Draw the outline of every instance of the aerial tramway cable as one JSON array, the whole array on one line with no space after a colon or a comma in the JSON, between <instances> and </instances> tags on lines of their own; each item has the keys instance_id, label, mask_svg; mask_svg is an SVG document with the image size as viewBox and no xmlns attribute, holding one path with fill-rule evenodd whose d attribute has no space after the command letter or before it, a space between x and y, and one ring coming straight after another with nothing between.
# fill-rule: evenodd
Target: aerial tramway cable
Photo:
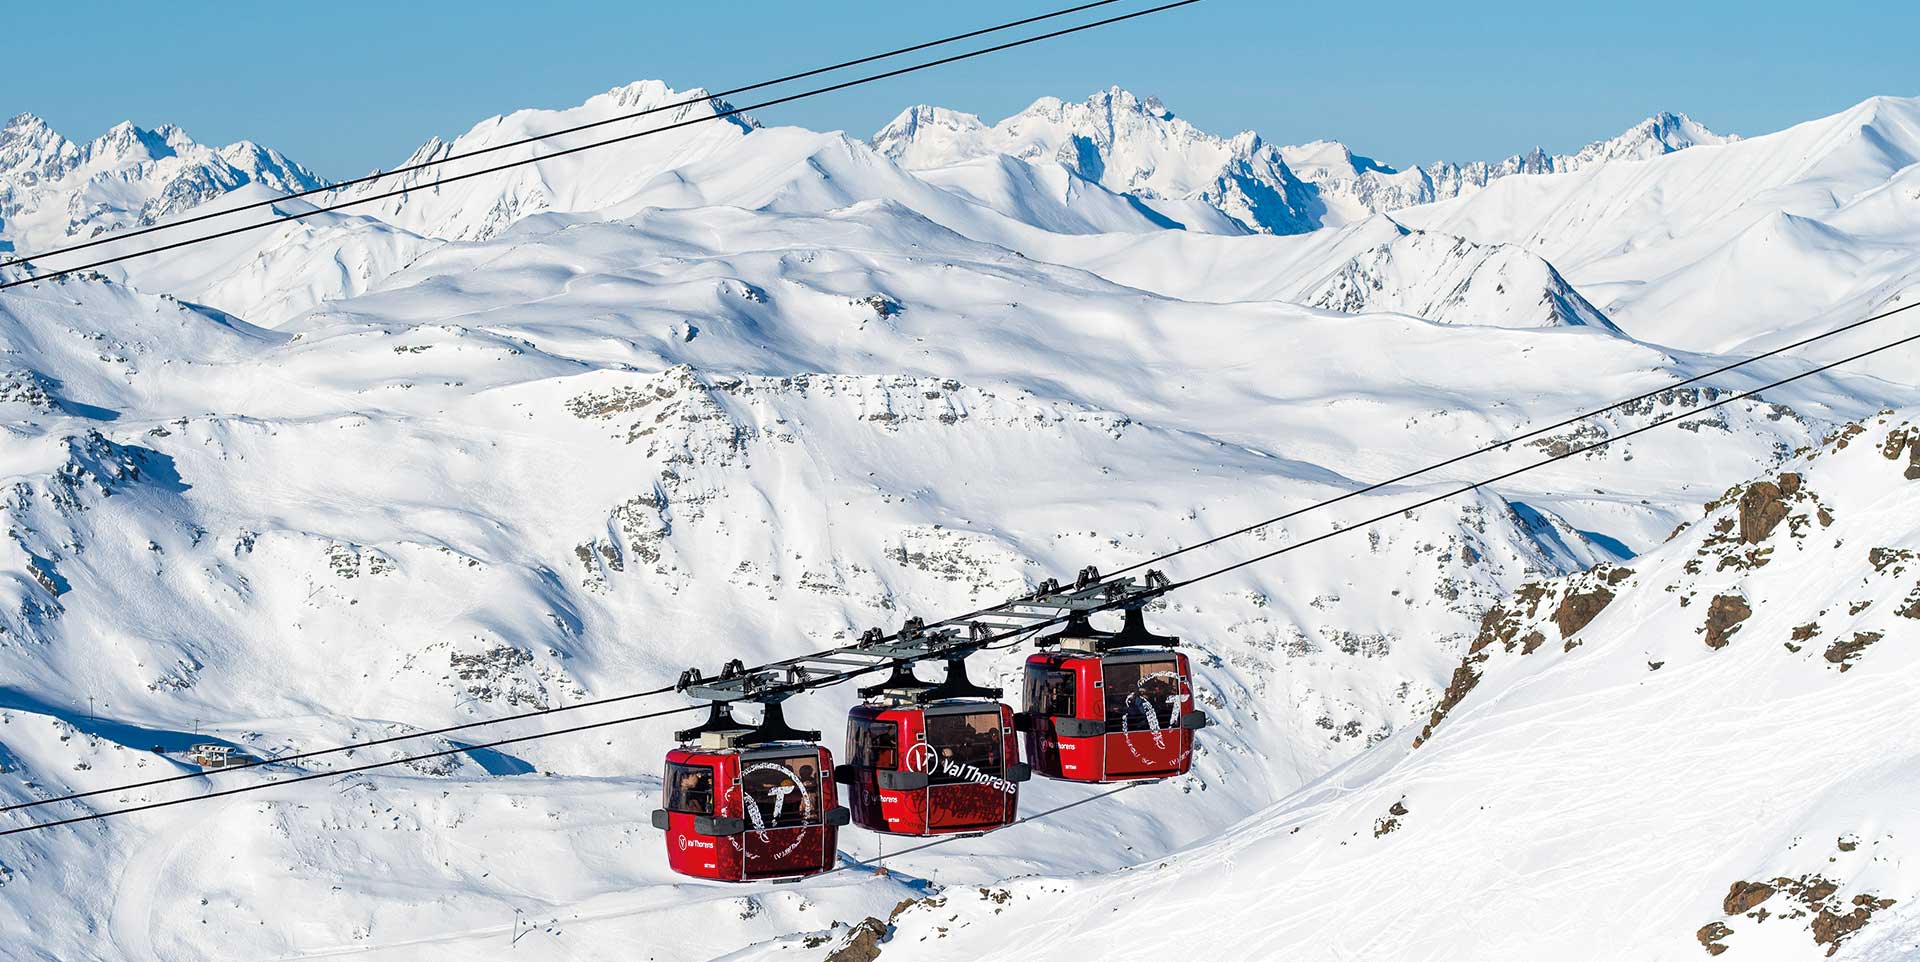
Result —
<instances>
[{"instance_id":1,"label":"aerial tramway cable","mask_svg":"<svg viewBox=\"0 0 1920 962\"><path fill-rule=\"evenodd\" d=\"M732 107L703 116L449 176L427 183L405 186L393 190L318 207L125 254L103 258L75 266L0 282L1 290L90 270L98 267L173 250L397 196L531 164L764 109L1089 30L1197 3L1202 0L1176 0L1165 4L904 67L738 107Z\"/></svg>"},{"instance_id":2,"label":"aerial tramway cable","mask_svg":"<svg viewBox=\"0 0 1920 962\"><path fill-rule=\"evenodd\" d=\"M208 799L230 796L304 782L359 773L376 769L487 750L562 735L583 732L704 709L704 705L695 704L501 739L481 744L462 746L280 779L195 795L0 830L0 837L41 829L86 822ZM212 774L231 768L212 772L192 773L10 806L8 810L129 790ZM859 675L888 668L890 664L879 664L810 681L797 690L843 682ZM396 738L306 753L302 758L397 740ZM1030 629L1006 633L1009 638L1029 634ZM556 709L523 714L517 718L551 713ZM995 639L1003 643L987 647L1007 647L1003 639ZM663 693L674 689L668 688L644 694ZM603 699L599 705L618 699Z\"/></svg>"},{"instance_id":3,"label":"aerial tramway cable","mask_svg":"<svg viewBox=\"0 0 1920 962\"><path fill-rule=\"evenodd\" d=\"M1920 334L1913 335L1869 349L1686 411L1661 418L1633 429L1573 448L1567 451L1449 491L1351 525L1337 527L1326 533L1242 560L1190 578L1172 582L1160 590L1162 594L1247 567L1349 531L1365 527L1478 489L1638 435L1669 423L1690 418L1738 401L1749 399L1761 393L1897 347L1920 341Z\"/></svg>"},{"instance_id":4,"label":"aerial tramway cable","mask_svg":"<svg viewBox=\"0 0 1920 962\"><path fill-rule=\"evenodd\" d=\"M1107 798L1128 790L1157 783L1149 781L1126 783L1114 788L1096 793L1046 810L1017 818L1000 831L1043 819L1077 807ZM911 846L888 854L896 858L955 841L977 837L970 834L960 834L941 837L928 842ZM825 875L848 869L869 867L883 861L886 854L867 859L849 861L819 874ZM884 840L884 835L875 836Z\"/></svg>"},{"instance_id":5,"label":"aerial tramway cable","mask_svg":"<svg viewBox=\"0 0 1920 962\"><path fill-rule=\"evenodd\" d=\"M1662 417L1639 427L1601 439L1353 524L1337 526L1326 533L1153 589L1153 594L1162 595L1395 517L1647 432L1662 425L1687 420L1736 402L1753 398L1761 393L1920 340L1920 334L1913 334L1685 411ZM0 830L0 837L258 790L541 739L700 709L699 704L571 727L356 766L348 769L314 773L199 795ZM804 691L844 682L851 678L915 659L897 659L770 688L767 693ZM1006 647L1006 642L1068 621L1073 615L1062 615L983 639L987 648ZM120 790L107 788L90 794Z\"/></svg>"},{"instance_id":6,"label":"aerial tramway cable","mask_svg":"<svg viewBox=\"0 0 1920 962\"><path fill-rule=\"evenodd\" d=\"M1135 563L1107 574L1105 580L1116 578L1310 512L1445 468L1484 454L1491 453L1601 415L1651 399L1665 393L1885 319L1920 306L1920 301L1899 306L1678 381L1669 383L1635 396L1522 433L1356 489L1337 496L1277 515Z\"/></svg>"},{"instance_id":7,"label":"aerial tramway cable","mask_svg":"<svg viewBox=\"0 0 1920 962\"><path fill-rule=\"evenodd\" d=\"M553 138L733 96L1036 23L1116 3L1121 0L1100 0L873 54L772 79L565 128L520 139L435 158L355 178L164 223L114 233L88 241L0 261L0 269L152 234L272 205L278 202L341 190L482 155L549 140Z\"/></svg>"}]
</instances>

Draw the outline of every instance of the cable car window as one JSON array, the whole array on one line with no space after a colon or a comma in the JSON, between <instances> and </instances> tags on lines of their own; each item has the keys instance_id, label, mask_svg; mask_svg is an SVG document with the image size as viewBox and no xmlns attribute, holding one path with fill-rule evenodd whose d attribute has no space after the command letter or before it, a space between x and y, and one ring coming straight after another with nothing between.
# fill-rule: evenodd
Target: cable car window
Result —
<instances>
[{"instance_id":1,"label":"cable car window","mask_svg":"<svg viewBox=\"0 0 1920 962\"><path fill-rule=\"evenodd\" d=\"M665 807L668 811L711 816L714 812L714 770L711 766L670 763L666 767L665 782L667 787Z\"/></svg>"},{"instance_id":2,"label":"cable car window","mask_svg":"<svg viewBox=\"0 0 1920 962\"><path fill-rule=\"evenodd\" d=\"M1004 741L1000 712L996 710L955 714L928 715L925 719L926 738L934 763L928 772L930 784L946 784L962 782L977 782L983 779L1000 777L1004 768Z\"/></svg>"},{"instance_id":3,"label":"cable car window","mask_svg":"<svg viewBox=\"0 0 1920 962\"><path fill-rule=\"evenodd\" d=\"M895 722L851 720L848 731L848 756L850 764L859 767L895 769L898 763L898 726Z\"/></svg>"},{"instance_id":4,"label":"cable car window","mask_svg":"<svg viewBox=\"0 0 1920 962\"><path fill-rule=\"evenodd\" d=\"M1029 665L1026 669L1024 703L1028 712L1033 715L1070 717L1074 716L1075 675L1068 671Z\"/></svg>"},{"instance_id":5,"label":"cable car window","mask_svg":"<svg viewBox=\"0 0 1920 962\"><path fill-rule=\"evenodd\" d=\"M1110 731L1142 732L1166 730L1176 725L1181 692L1177 661L1171 659L1138 662L1110 663L1104 664L1104 686L1107 722Z\"/></svg>"},{"instance_id":6,"label":"cable car window","mask_svg":"<svg viewBox=\"0 0 1920 962\"><path fill-rule=\"evenodd\" d=\"M757 830L805 825L818 822L821 811L821 787L818 754L808 754L779 757L756 757L743 760L741 779L744 806L749 827Z\"/></svg>"}]
</instances>

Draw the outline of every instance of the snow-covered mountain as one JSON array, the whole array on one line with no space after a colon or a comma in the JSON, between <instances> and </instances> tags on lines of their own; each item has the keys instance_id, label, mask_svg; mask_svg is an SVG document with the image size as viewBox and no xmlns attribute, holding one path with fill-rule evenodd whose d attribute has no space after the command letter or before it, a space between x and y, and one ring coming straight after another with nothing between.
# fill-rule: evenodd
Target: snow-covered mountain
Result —
<instances>
[{"instance_id":1,"label":"snow-covered mountain","mask_svg":"<svg viewBox=\"0 0 1920 962\"><path fill-rule=\"evenodd\" d=\"M1550 155L1540 148L1496 162L1440 162L1399 170L1358 154L1340 142L1320 140L1297 146L1274 146L1250 130L1226 139L1200 131L1153 97L1143 98L1116 86L1075 104L1047 97L990 127L975 115L924 105L909 108L872 136L873 145L911 170L933 170L978 157L1011 156L1032 163L1054 163L1118 192L1134 195L1178 220L1195 203L1214 207L1248 230L1287 235L1364 220L1367 216L1466 195L1508 175L1572 172L1615 161L1648 159L1697 145L1730 143L1740 138L1716 134L1683 114L1660 112L1613 138L1594 142L1572 155Z\"/></svg>"},{"instance_id":2,"label":"snow-covered mountain","mask_svg":"<svg viewBox=\"0 0 1920 962\"><path fill-rule=\"evenodd\" d=\"M128 226L147 226L251 184L284 194L324 185L315 174L272 149L245 140L218 149L195 143L183 130L167 124L151 130L123 122L90 142L79 144L65 138L37 116L22 113L0 126L0 252L11 256L96 237Z\"/></svg>"},{"instance_id":3,"label":"snow-covered mountain","mask_svg":"<svg viewBox=\"0 0 1920 962\"><path fill-rule=\"evenodd\" d=\"M1701 350L1736 350L1785 342L1897 303L1920 271L1920 100L1878 97L1835 115L1741 142L1686 150L1641 163L1603 163L1558 176L1507 179L1474 196L1399 213L1405 222L1486 243L1516 244L1547 258L1629 331L1651 340Z\"/></svg>"},{"instance_id":4,"label":"snow-covered mountain","mask_svg":"<svg viewBox=\"0 0 1920 962\"><path fill-rule=\"evenodd\" d=\"M725 150L754 128L751 119L732 113L709 123L697 123L627 140L612 146L579 152L369 204L358 210L415 233L457 240L482 240L496 235L520 219L537 213L599 210L625 198L667 170ZM429 138L401 166L411 166L479 152L504 144L589 124L601 124L587 130L454 161L348 189L328 202L336 204L585 145L713 117L733 108L696 88L679 92L658 81L638 81L592 97L578 107L561 110L525 110L484 120L454 139ZM615 120L650 111L644 116Z\"/></svg>"},{"instance_id":5,"label":"snow-covered mountain","mask_svg":"<svg viewBox=\"0 0 1920 962\"><path fill-rule=\"evenodd\" d=\"M1500 179L1519 174L1533 175L1573 172L1616 161L1648 160L1694 146L1730 143L1739 140L1738 135L1719 135L1683 114L1662 111L1615 137L1591 143L1574 154L1553 155L1540 148L1496 162L1477 161L1462 163L1443 161L1398 170L1354 153L1344 143L1322 140L1301 146L1280 148L1283 157L1296 174L1315 188L1329 215L1347 223L1373 213L1382 213L1469 195Z\"/></svg>"},{"instance_id":6,"label":"snow-covered mountain","mask_svg":"<svg viewBox=\"0 0 1920 962\"><path fill-rule=\"evenodd\" d=\"M1910 689L1920 658L1920 413L1910 408L1852 426L1770 475L1735 486L1669 543L1632 561L1529 585L1489 610L1431 716L1217 839L1123 873L1018 878L988 886L953 886L811 936L837 949L867 936L882 958L1020 960L1082 959L1092 945L1118 958L1708 959L1910 959L1920 935L1920 868L1908 867L1920 797L1920 703ZM1114 809L1193 804L1162 785L1112 799ZM806 935L759 944L736 959L794 958ZM585 933L620 931L619 923L581 922Z\"/></svg>"},{"instance_id":7,"label":"snow-covered mountain","mask_svg":"<svg viewBox=\"0 0 1920 962\"><path fill-rule=\"evenodd\" d=\"M1382 514L1395 519L1171 596L1154 619L1191 642L1212 727L1191 776L1000 834L889 859L894 875L846 872L799 886L710 887L669 875L648 822L672 716L447 760L0 839L0 924L20 958L657 958L899 958L1174 954L1160 934L1134 939L1124 905L1162 879L1236 935L1180 949L1208 957L1617 957L1600 934L1629 930L1633 958L1697 957L1703 926L1734 952L1789 959L1830 947L1800 929L1867 908L1840 951L1871 959L1913 932L1914 879L1885 866L1912 746L1859 720L1894 717L1917 519L1903 496L1920 472L1911 363L1839 370L1409 513L1403 505L1804 369L1795 355L1676 389L1730 357L1669 347L1656 327L1625 326L1560 259L1586 250L1577 217L1539 239L1510 233L1531 190L1560 205L1605 177L1620 207L1662 212L1728 177L1695 157L1740 157L1755 210L1841 185L1861 191L1830 256L1900 264L1905 101L1872 109L1880 166L1843 136L1781 135L1498 182L1475 197L1288 234L1233 201L1262 183L1300 186L1279 207L1335 222L1296 162L1254 138L1212 141L1152 104L1110 90L1114 119L1058 101L1029 120L863 143L841 134L720 121L410 194L0 296L0 803L186 770L176 749L211 736L271 755L655 687L688 665L792 655L904 618L962 611L1093 563L1107 570L1647 390L1647 402L1178 560L1175 578ZM693 117L713 102L648 81L561 110L510 113L416 156L444 155L693 97ZM0 816L7 825L394 757L412 744ZM832 732L853 694L837 689L791 703L797 721ZM1741 260L1801 304L1848 288ZM1027 787L1030 813L1085 798L1086 792L1045 781ZM1777 901L1720 911L1733 880L1769 884ZM1730 840L1728 826L1741 805L1761 807L1765 840ZM1789 846L1789 832L1858 836L1854 850ZM975 672L1011 684L1025 652L1005 651ZM638 705L561 715L574 723L621 717ZM847 833L849 857L877 855L873 837ZM1373 163L1321 144L1324 166ZM1642 817L1666 804L1686 838ZM271 197L254 182L223 202Z\"/></svg>"},{"instance_id":8,"label":"snow-covered mountain","mask_svg":"<svg viewBox=\"0 0 1920 962\"><path fill-rule=\"evenodd\" d=\"M989 127L974 115L922 105L907 109L872 137L873 146L910 169L937 168L981 156L1006 155L1026 161L1056 163L1084 179L1137 197L1179 222L1190 205L1200 203L1224 213L1246 229L1266 233L1297 234L1319 225L1318 212L1306 187L1289 171L1278 150L1249 130L1227 139L1206 134L1174 115L1155 98L1141 98L1116 86L1075 104L1044 97L1024 111Z\"/></svg>"}]
</instances>

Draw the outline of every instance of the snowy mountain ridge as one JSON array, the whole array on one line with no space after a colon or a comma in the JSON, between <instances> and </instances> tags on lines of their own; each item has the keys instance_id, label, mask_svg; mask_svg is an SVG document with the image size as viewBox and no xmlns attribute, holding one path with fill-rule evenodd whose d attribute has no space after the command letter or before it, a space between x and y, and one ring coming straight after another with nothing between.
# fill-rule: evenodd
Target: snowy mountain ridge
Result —
<instances>
[{"instance_id":1,"label":"snowy mountain ridge","mask_svg":"<svg viewBox=\"0 0 1920 962\"><path fill-rule=\"evenodd\" d=\"M355 209L414 233L456 240L482 240L496 235L520 219L537 213L598 210L623 199L656 175L723 149L757 127L750 117L730 113L720 119L530 164L426 191L405 194ZM700 88L678 91L657 80L642 80L609 90L563 110L528 109L483 120L450 141L435 137L420 145L402 166L442 161L432 167L345 189L331 201L337 203L427 184L450 176L559 152L578 146L715 117L733 108ZM532 137L545 137L538 142L448 162L444 159ZM547 134L595 122L603 125L556 138ZM645 111L657 111L628 121L604 122Z\"/></svg>"},{"instance_id":2,"label":"snowy mountain ridge","mask_svg":"<svg viewBox=\"0 0 1920 962\"><path fill-rule=\"evenodd\" d=\"M1694 146L1731 143L1739 137L1718 135L1683 114L1660 112L1613 138L1594 142L1572 155L1549 155L1542 148L1498 162L1438 163L1398 170L1357 154L1340 142L1321 140L1297 146L1272 146L1251 130L1227 138L1206 134L1172 113L1161 101L1115 86L1074 104L1050 96L991 126L972 114L926 105L910 107L873 135L870 143L911 170L925 170L995 153L1033 162L1056 162L1092 181L1150 202L1178 199L1203 201L1252 231L1287 234L1350 223L1368 215L1463 196L1507 175L1569 172L1619 160L1644 160Z\"/></svg>"},{"instance_id":3,"label":"snowy mountain ridge","mask_svg":"<svg viewBox=\"0 0 1920 962\"><path fill-rule=\"evenodd\" d=\"M0 126L0 251L28 252L95 237L128 226L147 226L250 184L285 194L324 186L322 178L276 151L245 140L217 148L197 144L180 128L167 124L148 131L125 121L84 145L67 139L38 117L22 113Z\"/></svg>"}]
</instances>

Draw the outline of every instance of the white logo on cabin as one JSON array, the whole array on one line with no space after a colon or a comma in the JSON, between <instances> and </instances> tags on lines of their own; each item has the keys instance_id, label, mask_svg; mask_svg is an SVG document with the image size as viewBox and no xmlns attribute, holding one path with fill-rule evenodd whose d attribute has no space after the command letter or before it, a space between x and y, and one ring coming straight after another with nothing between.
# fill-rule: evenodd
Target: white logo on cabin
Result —
<instances>
[{"instance_id":1,"label":"white logo on cabin","mask_svg":"<svg viewBox=\"0 0 1920 962\"><path fill-rule=\"evenodd\" d=\"M905 770L928 775L943 774L964 781L993 787L1007 794L1014 794L1017 790L1016 785L1002 777L990 775L971 764L938 757L930 744L921 742L913 745L907 750L904 760Z\"/></svg>"},{"instance_id":2,"label":"white logo on cabin","mask_svg":"<svg viewBox=\"0 0 1920 962\"><path fill-rule=\"evenodd\" d=\"M742 784L755 772L772 771L785 775L784 781L777 782L767 791L765 800L743 791L743 804L752 833L763 843L772 843L770 832L778 828L775 824L788 805L789 796L798 796L794 804L806 816L810 817L815 810L815 800L800 776L791 769L777 762L760 762L747 766L741 773ZM807 832L794 832L792 842L783 850L765 855L776 860L786 857L807 840ZM748 858L758 858L762 855L742 846Z\"/></svg>"},{"instance_id":3,"label":"white logo on cabin","mask_svg":"<svg viewBox=\"0 0 1920 962\"><path fill-rule=\"evenodd\" d=\"M935 753L931 745L925 742L918 742L909 747L905 755L905 771L923 774L933 774L935 770Z\"/></svg>"},{"instance_id":4,"label":"white logo on cabin","mask_svg":"<svg viewBox=\"0 0 1920 962\"><path fill-rule=\"evenodd\" d=\"M1167 746L1167 736L1178 731L1180 706L1184 695L1182 680L1178 672L1163 670L1150 673L1141 677L1134 691L1128 695L1126 711L1122 714L1121 733L1130 753L1141 763L1151 763L1142 754L1133 737L1135 733L1131 729L1133 710L1137 704L1146 721L1146 731L1142 733L1150 738L1155 748L1164 750ZM1154 699L1146 690L1148 683L1156 679L1167 681L1167 724L1162 723L1159 708ZM1183 760L1190 751L1181 753Z\"/></svg>"}]
</instances>

